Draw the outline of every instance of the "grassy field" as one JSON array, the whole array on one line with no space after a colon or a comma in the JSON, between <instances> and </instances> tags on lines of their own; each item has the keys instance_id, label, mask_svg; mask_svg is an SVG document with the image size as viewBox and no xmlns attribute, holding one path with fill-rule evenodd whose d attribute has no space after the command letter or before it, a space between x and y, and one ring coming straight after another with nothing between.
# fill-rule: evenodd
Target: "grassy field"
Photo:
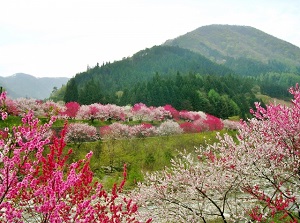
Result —
<instances>
[{"instance_id":1,"label":"grassy field","mask_svg":"<svg viewBox=\"0 0 300 223\"><path fill-rule=\"evenodd\" d=\"M172 158L178 155L179 151L185 150L189 152L194 152L195 148L205 144L206 143L212 143L216 141L216 132L202 132L204 133L190 134L186 134L164 137L157 137L141 138L122 140L114 140L83 143L80 147L70 144L67 146L73 148L73 153L70 161L84 158L87 152L92 150L94 154L91 162L91 166L96 178L106 186L111 187L114 182L121 180L122 176L123 166L126 162L128 173L127 187L133 187L137 181L142 181L144 172L149 171L162 170L165 166L169 166ZM236 134L233 131L229 134Z\"/></svg>"}]
</instances>

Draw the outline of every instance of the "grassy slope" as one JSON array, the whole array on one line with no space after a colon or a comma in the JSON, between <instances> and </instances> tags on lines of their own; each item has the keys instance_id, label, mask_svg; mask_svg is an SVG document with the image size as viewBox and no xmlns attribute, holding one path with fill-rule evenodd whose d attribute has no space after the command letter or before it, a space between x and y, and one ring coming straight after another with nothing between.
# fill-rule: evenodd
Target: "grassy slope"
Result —
<instances>
[{"instance_id":1,"label":"grassy slope","mask_svg":"<svg viewBox=\"0 0 300 223\"><path fill-rule=\"evenodd\" d=\"M92 150L94 155L91 161L91 167L95 174L95 177L101 180L107 187L111 187L111 184L122 177L123 164L126 163L128 168L128 179L127 186L131 187L135 185L136 181L140 181L143 180L143 172L150 171L161 170L166 166L170 166L170 159L178 155L180 150L181 151L185 150L189 152L194 152L195 147L199 147L208 143L216 142L215 141L216 132L202 132L204 133L190 134L186 134L164 137L155 137L121 140L100 141L82 144L79 148L75 145L68 145L73 148L74 153L71 158L75 160L78 159L83 158L88 151ZM235 134L235 132L230 132L230 134Z\"/></svg>"},{"instance_id":2,"label":"grassy slope","mask_svg":"<svg viewBox=\"0 0 300 223\"><path fill-rule=\"evenodd\" d=\"M288 64L299 65L300 48L282 40L254 28L247 26L221 25L210 25L201 27L184 35L168 41L164 44L169 45L177 46L197 52L209 58L216 56L216 59L220 59L229 56L236 58L241 57L245 57L264 62L268 62L268 60L276 60L288 63Z\"/></svg>"}]
</instances>

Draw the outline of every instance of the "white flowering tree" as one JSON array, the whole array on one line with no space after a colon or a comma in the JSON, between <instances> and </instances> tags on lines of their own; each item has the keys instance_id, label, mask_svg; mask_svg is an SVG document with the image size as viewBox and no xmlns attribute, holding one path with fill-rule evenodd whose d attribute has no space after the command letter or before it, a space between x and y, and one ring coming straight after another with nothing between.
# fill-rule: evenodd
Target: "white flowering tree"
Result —
<instances>
[{"instance_id":1,"label":"white flowering tree","mask_svg":"<svg viewBox=\"0 0 300 223\"><path fill-rule=\"evenodd\" d=\"M155 172L147 176L145 182L139 185L139 189L136 193L137 200L145 206L145 214L154 214L154 221L165 222L171 221L184 222L206 222L213 218L220 218L223 222L240 221L247 221L264 222L275 217L279 218L281 222L300 222L300 111L300 90L298 84L289 90L294 97L290 107L279 105L270 105L265 108L261 107L259 103L256 104L256 110L252 112L255 118L246 121L241 125L236 139L228 135L218 136L219 142L197 150L196 155L182 154L179 158L172 161L172 166L161 172Z\"/></svg>"},{"instance_id":2,"label":"white flowering tree","mask_svg":"<svg viewBox=\"0 0 300 223\"><path fill-rule=\"evenodd\" d=\"M79 148L80 146L83 142L88 142L97 140L99 138L96 127L88 125L87 123L72 123L67 126L66 141L69 142L76 144L77 144Z\"/></svg>"}]
</instances>

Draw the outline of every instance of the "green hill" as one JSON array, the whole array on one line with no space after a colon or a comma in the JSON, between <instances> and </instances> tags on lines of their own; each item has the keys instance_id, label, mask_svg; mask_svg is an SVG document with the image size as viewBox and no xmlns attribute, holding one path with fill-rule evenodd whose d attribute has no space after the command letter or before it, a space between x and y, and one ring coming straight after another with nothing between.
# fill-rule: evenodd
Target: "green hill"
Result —
<instances>
[{"instance_id":1,"label":"green hill","mask_svg":"<svg viewBox=\"0 0 300 223\"><path fill-rule=\"evenodd\" d=\"M252 27L247 26L225 25L211 25L207 26L204 26L171 40L166 41L164 45L176 46L191 50L205 56L215 62L226 65L240 74L249 75L255 75L265 72L291 72L299 71L300 63L300 48L285 41L279 39L266 33Z\"/></svg>"}]
</instances>

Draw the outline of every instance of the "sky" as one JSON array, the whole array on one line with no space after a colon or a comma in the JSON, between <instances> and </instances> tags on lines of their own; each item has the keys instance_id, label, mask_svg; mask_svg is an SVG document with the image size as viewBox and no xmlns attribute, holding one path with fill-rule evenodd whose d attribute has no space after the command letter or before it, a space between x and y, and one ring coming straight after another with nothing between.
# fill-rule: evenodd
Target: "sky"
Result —
<instances>
[{"instance_id":1,"label":"sky","mask_svg":"<svg viewBox=\"0 0 300 223\"><path fill-rule=\"evenodd\" d=\"M251 26L300 47L300 0L295 0L0 0L0 76L8 76L18 73L24 73L39 77L73 77L78 73L86 71L87 67L93 67L98 63L113 62L132 55L140 50L164 43L167 39L172 39L205 25L218 24L241 25Z\"/></svg>"}]
</instances>

